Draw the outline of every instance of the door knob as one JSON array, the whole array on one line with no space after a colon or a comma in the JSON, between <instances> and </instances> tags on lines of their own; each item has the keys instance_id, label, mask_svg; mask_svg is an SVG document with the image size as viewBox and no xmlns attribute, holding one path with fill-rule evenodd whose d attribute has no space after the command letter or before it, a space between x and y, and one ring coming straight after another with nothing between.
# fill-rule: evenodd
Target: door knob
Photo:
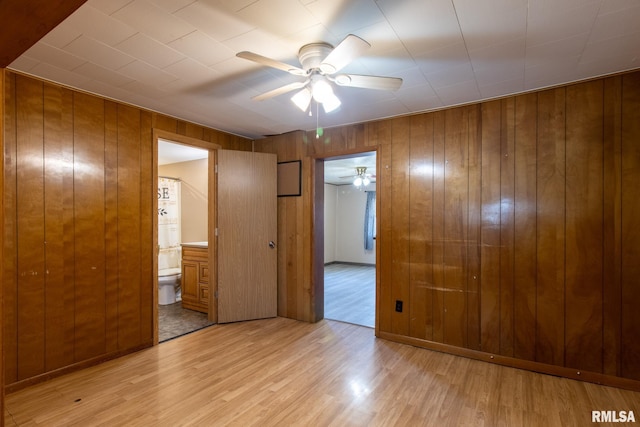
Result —
<instances>
[{"instance_id":1,"label":"door knob","mask_svg":"<svg viewBox=\"0 0 640 427\"><path fill-rule=\"evenodd\" d=\"M272 250L273 249L276 247L276 244L272 241L269 242L269 246Z\"/></svg>"}]
</instances>

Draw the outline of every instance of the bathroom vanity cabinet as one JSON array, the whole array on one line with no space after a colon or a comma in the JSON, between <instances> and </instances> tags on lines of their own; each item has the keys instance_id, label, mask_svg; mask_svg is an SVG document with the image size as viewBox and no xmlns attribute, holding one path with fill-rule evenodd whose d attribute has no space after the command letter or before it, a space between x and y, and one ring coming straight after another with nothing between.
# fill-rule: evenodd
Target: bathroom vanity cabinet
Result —
<instances>
[{"instance_id":1,"label":"bathroom vanity cabinet","mask_svg":"<svg viewBox=\"0 0 640 427\"><path fill-rule=\"evenodd\" d=\"M182 277L181 281L182 303L182 308L208 313L209 287L208 245L207 242L182 243Z\"/></svg>"}]
</instances>

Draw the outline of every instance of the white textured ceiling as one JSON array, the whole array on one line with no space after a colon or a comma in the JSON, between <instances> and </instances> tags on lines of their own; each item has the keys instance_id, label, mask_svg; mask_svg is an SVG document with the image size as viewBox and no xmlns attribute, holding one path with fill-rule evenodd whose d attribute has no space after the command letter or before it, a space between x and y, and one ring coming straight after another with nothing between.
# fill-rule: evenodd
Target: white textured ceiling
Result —
<instances>
[{"instance_id":1,"label":"white textured ceiling","mask_svg":"<svg viewBox=\"0 0 640 427\"><path fill-rule=\"evenodd\" d=\"M346 158L334 159L327 159L324 163L324 182L329 184L338 185L347 185L352 184L355 178L357 167L366 167L366 174L370 177L371 183L376 181L376 152L369 152Z\"/></svg>"},{"instance_id":2,"label":"white textured ceiling","mask_svg":"<svg viewBox=\"0 0 640 427\"><path fill-rule=\"evenodd\" d=\"M435 109L566 83L640 67L640 0L187 0L90 0L10 65L11 69L250 138L281 133L347 124ZM342 71L357 74L376 74L403 78L404 83L396 93L344 87L334 89L344 104L336 112L311 117L299 111L289 100L292 93L257 102L250 97L300 79L294 76L235 57L237 52L246 50L298 66L297 51L304 44L321 40L336 45L350 32L367 40L373 47Z\"/></svg>"},{"instance_id":3,"label":"white textured ceiling","mask_svg":"<svg viewBox=\"0 0 640 427\"><path fill-rule=\"evenodd\" d=\"M161 139L158 139L158 165L160 166L164 165L208 158L208 150L198 148Z\"/></svg>"}]
</instances>

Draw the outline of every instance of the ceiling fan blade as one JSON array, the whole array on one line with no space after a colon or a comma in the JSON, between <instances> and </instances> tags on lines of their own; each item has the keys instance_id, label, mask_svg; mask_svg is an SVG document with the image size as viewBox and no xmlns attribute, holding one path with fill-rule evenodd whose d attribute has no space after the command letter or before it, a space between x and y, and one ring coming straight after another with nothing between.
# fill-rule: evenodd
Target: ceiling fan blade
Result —
<instances>
[{"instance_id":1,"label":"ceiling fan blade","mask_svg":"<svg viewBox=\"0 0 640 427\"><path fill-rule=\"evenodd\" d=\"M333 49L321 63L320 66L321 71L326 74L333 74L341 69L356 58L362 55L365 51L371 47L369 43L359 37L352 34L349 34Z\"/></svg>"},{"instance_id":2,"label":"ceiling fan blade","mask_svg":"<svg viewBox=\"0 0 640 427\"><path fill-rule=\"evenodd\" d=\"M304 87L308 82L308 80L303 82L294 82L272 90L259 95L253 97L252 99L260 101L270 98Z\"/></svg>"},{"instance_id":3,"label":"ceiling fan blade","mask_svg":"<svg viewBox=\"0 0 640 427\"><path fill-rule=\"evenodd\" d=\"M246 51L243 51L236 54L237 57L249 60L257 63L263 65L278 69L296 75L300 75L304 76L307 74L305 70L295 66L268 58L261 55Z\"/></svg>"},{"instance_id":4,"label":"ceiling fan blade","mask_svg":"<svg viewBox=\"0 0 640 427\"><path fill-rule=\"evenodd\" d=\"M395 90L399 89L403 81L401 78L377 76L346 74L341 74L332 79L336 84L340 86L356 87L360 88L384 90Z\"/></svg>"}]
</instances>

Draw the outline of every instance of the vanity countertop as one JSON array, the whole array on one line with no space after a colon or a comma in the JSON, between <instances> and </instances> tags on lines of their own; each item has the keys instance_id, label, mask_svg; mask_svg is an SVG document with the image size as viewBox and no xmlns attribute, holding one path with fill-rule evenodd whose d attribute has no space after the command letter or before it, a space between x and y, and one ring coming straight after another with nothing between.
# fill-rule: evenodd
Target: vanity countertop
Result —
<instances>
[{"instance_id":1,"label":"vanity countertop","mask_svg":"<svg viewBox=\"0 0 640 427\"><path fill-rule=\"evenodd\" d=\"M198 242L185 242L181 243L181 246L191 247L202 248L207 248L208 246L208 242L206 241L202 241Z\"/></svg>"}]
</instances>

